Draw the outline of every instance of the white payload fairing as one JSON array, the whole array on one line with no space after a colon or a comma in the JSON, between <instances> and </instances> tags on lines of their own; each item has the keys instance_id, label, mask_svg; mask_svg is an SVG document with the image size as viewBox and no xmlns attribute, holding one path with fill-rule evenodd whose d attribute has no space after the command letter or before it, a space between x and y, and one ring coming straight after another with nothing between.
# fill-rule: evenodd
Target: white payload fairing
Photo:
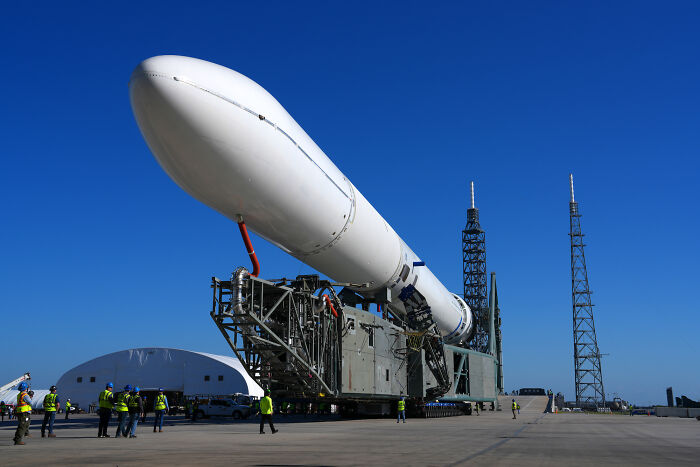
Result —
<instances>
[{"instance_id":1,"label":"white payload fairing","mask_svg":"<svg viewBox=\"0 0 700 467\"><path fill-rule=\"evenodd\" d=\"M142 134L159 163L171 178L190 195L236 222L243 220L250 229L291 255L338 282L366 284L357 291L369 297L381 290L391 289L391 309L404 312L405 290L416 290L446 343L466 342L476 326L470 309L460 297L449 292L374 208L276 100L258 84L235 71L203 60L179 56L158 56L143 61L133 72L129 84L131 105Z\"/></svg>"}]
</instances>

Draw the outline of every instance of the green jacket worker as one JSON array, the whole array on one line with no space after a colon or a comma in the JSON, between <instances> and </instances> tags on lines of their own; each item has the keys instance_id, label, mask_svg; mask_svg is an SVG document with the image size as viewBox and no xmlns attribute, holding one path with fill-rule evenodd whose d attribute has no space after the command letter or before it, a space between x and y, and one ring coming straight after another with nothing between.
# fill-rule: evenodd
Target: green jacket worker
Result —
<instances>
[{"instance_id":1,"label":"green jacket worker","mask_svg":"<svg viewBox=\"0 0 700 467\"><path fill-rule=\"evenodd\" d=\"M265 389L265 396L260 402L260 412L261 416L260 423L260 434L264 434L264 426L266 419L268 422L271 430L273 434L279 431L274 428L272 420L273 409L273 405L272 400L270 396L271 393L269 389Z\"/></svg>"}]
</instances>

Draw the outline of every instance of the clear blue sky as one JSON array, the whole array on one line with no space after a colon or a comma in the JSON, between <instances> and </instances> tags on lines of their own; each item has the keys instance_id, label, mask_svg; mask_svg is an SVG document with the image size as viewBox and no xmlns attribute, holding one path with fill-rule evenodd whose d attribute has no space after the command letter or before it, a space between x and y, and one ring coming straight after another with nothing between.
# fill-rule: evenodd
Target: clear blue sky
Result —
<instances>
[{"instance_id":1,"label":"clear blue sky","mask_svg":"<svg viewBox=\"0 0 700 467\"><path fill-rule=\"evenodd\" d=\"M171 3L91 6L55 2L5 5L0 23L2 83L0 199L2 206L0 297L3 321L1 383L30 369L36 387L53 384L65 370L107 352L139 346L168 346L225 354L231 353L209 317L210 276L227 277L236 266L249 264L235 225L181 191L156 164L141 136L129 107L127 80L139 61L158 54L182 54L217 62L249 76L271 92L451 290L461 292L461 232L466 220L469 180L475 180L482 223L487 231L487 268L497 273L503 324L506 389L544 385L573 398L573 375L568 223L568 173L573 172L587 240L587 254L600 350L610 354L603 363L606 392L640 403L664 402L666 386L700 400L699 347L698 200L700 104L700 10L696 2L475 2L457 7L434 2L360 3L292 5L288 2ZM266 277L290 276L313 271L257 237L253 239Z\"/></svg>"}]
</instances>

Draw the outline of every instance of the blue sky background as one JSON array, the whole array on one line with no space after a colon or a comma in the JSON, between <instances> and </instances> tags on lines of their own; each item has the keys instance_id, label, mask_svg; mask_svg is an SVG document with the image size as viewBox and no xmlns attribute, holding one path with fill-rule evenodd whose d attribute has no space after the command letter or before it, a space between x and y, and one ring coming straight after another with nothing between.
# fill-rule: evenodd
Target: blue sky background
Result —
<instances>
[{"instance_id":1,"label":"blue sky background","mask_svg":"<svg viewBox=\"0 0 700 467\"><path fill-rule=\"evenodd\" d=\"M475 180L482 223L487 232L487 269L496 271L503 323L506 390L541 385L574 397L568 227L568 173L573 172L583 225L599 345L606 354L603 367L606 392L640 403L663 403L666 387L700 400L699 343L697 204L700 107L700 10L695 2L469 2L457 6L434 2L316 4L172 2L88 6L61 2L4 5L0 23L2 106L0 114L2 228L0 232L0 303L3 325L1 383L31 370L36 388L54 384L67 369L111 351L141 346L168 346L230 355L230 351L209 317L211 275L222 277L249 262L235 225L181 191L158 166L141 137L129 106L127 81L138 62L159 53L189 55L225 65L253 78L278 99L451 291L461 292L461 231L465 224L469 181ZM259 238L253 238L265 277L292 276L313 271Z\"/></svg>"}]
</instances>

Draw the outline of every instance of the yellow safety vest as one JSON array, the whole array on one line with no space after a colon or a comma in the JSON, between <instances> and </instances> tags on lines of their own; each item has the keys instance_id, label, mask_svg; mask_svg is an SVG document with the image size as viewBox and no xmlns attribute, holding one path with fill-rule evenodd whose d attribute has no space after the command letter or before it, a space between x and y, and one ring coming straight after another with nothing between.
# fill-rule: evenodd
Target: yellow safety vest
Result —
<instances>
[{"instance_id":1,"label":"yellow safety vest","mask_svg":"<svg viewBox=\"0 0 700 467\"><path fill-rule=\"evenodd\" d=\"M513 402L512 404L512 408L513 410L517 409L517 405L516 402Z\"/></svg>"},{"instance_id":2,"label":"yellow safety vest","mask_svg":"<svg viewBox=\"0 0 700 467\"><path fill-rule=\"evenodd\" d=\"M70 402L66 402L65 407L67 408L65 409L69 409L72 406Z\"/></svg>"},{"instance_id":3,"label":"yellow safety vest","mask_svg":"<svg viewBox=\"0 0 700 467\"><path fill-rule=\"evenodd\" d=\"M139 400L141 396L139 395L133 394L135 395L130 396L128 402L128 407L131 409L138 409L139 407Z\"/></svg>"},{"instance_id":4,"label":"yellow safety vest","mask_svg":"<svg viewBox=\"0 0 700 467\"><path fill-rule=\"evenodd\" d=\"M260 410L261 414L268 415L269 415L273 413L272 402L271 398L269 396L265 396L260 402Z\"/></svg>"},{"instance_id":5,"label":"yellow safety vest","mask_svg":"<svg viewBox=\"0 0 700 467\"><path fill-rule=\"evenodd\" d=\"M115 405L115 410L119 412L127 412L128 410L128 402L130 398L130 397L128 393L123 392L118 395L117 402Z\"/></svg>"},{"instance_id":6,"label":"yellow safety vest","mask_svg":"<svg viewBox=\"0 0 700 467\"><path fill-rule=\"evenodd\" d=\"M399 400L398 403L398 410L400 411L404 411L405 409L405 401L403 400Z\"/></svg>"},{"instance_id":7,"label":"yellow safety vest","mask_svg":"<svg viewBox=\"0 0 700 467\"><path fill-rule=\"evenodd\" d=\"M155 410L164 410L166 409L165 396L166 395L159 394L156 398Z\"/></svg>"},{"instance_id":8,"label":"yellow safety vest","mask_svg":"<svg viewBox=\"0 0 700 467\"><path fill-rule=\"evenodd\" d=\"M47 412L55 412L56 410L56 404L57 394L51 393L45 396L43 403L44 410Z\"/></svg>"},{"instance_id":9,"label":"yellow safety vest","mask_svg":"<svg viewBox=\"0 0 700 467\"><path fill-rule=\"evenodd\" d=\"M101 408L112 409L113 405L109 400L109 399L112 395L111 391L107 389L106 389L99 394L99 407Z\"/></svg>"},{"instance_id":10,"label":"yellow safety vest","mask_svg":"<svg viewBox=\"0 0 700 467\"><path fill-rule=\"evenodd\" d=\"M17 397L17 402L16 411L20 413L29 412L31 412L31 405L25 402L23 398L29 394L25 391L22 391Z\"/></svg>"}]
</instances>

